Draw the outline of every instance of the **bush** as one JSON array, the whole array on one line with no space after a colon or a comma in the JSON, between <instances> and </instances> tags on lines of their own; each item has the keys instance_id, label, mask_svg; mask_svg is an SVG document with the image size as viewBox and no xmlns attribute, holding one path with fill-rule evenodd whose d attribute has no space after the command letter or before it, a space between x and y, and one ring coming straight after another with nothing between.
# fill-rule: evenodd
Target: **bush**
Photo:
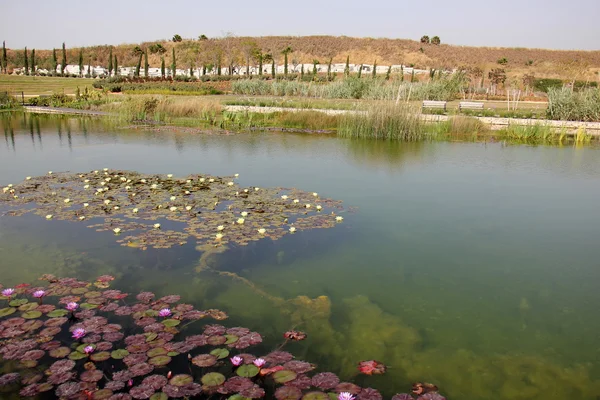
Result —
<instances>
[{"instance_id":1,"label":"bush","mask_svg":"<svg viewBox=\"0 0 600 400\"><path fill-rule=\"evenodd\" d=\"M10 95L6 92L0 92L0 109L11 109L20 107L20 103L17 98L14 97Z\"/></svg>"},{"instance_id":2,"label":"bush","mask_svg":"<svg viewBox=\"0 0 600 400\"><path fill-rule=\"evenodd\" d=\"M548 105L547 116L549 119L560 120L586 121L600 121L600 89L595 88L585 89L578 92L567 88L550 88L548 92Z\"/></svg>"}]
</instances>

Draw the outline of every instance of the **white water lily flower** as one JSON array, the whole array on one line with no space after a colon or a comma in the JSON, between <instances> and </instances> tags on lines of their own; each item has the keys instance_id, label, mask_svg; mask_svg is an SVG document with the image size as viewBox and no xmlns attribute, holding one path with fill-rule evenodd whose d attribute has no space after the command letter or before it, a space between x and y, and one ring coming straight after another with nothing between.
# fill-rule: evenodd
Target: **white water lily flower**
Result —
<instances>
[{"instance_id":1,"label":"white water lily flower","mask_svg":"<svg viewBox=\"0 0 600 400\"><path fill-rule=\"evenodd\" d=\"M311 204L306 204L305 206L307 209L311 207Z\"/></svg>"},{"instance_id":2,"label":"white water lily flower","mask_svg":"<svg viewBox=\"0 0 600 400\"><path fill-rule=\"evenodd\" d=\"M111 180L111 178L109 177L107 178L105 178L106 183L107 182L110 182Z\"/></svg>"},{"instance_id":3,"label":"white water lily flower","mask_svg":"<svg viewBox=\"0 0 600 400\"><path fill-rule=\"evenodd\" d=\"M241 211L241 215L244 217L246 217L248 214L248 212L244 212L246 211L242 212Z\"/></svg>"},{"instance_id":4,"label":"white water lily flower","mask_svg":"<svg viewBox=\"0 0 600 400\"><path fill-rule=\"evenodd\" d=\"M27 180L31 180L31 176L27 176L26 179Z\"/></svg>"},{"instance_id":5,"label":"white water lily flower","mask_svg":"<svg viewBox=\"0 0 600 400\"><path fill-rule=\"evenodd\" d=\"M83 203L84 208L85 207L88 207L89 205L89 203Z\"/></svg>"},{"instance_id":6,"label":"white water lily flower","mask_svg":"<svg viewBox=\"0 0 600 400\"><path fill-rule=\"evenodd\" d=\"M247 193L248 193L248 189L244 189L244 192Z\"/></svg>"},{"instance_id":7,"label":"white water lily flower","mask_svg":"<svg viewBox=\"0 0 600 400\"><path fill-rule=\"evenodd\" d=\"M161 225L160 223L156 223L152 226L156 229L158 229L162 226Z\"/></svg>"},{"instance_id":8,"label":"white water lily flower","mask_svg":"<svg viewBox=\"0 0 600 400\"><path fill-rule=\"evenodd\" d=\"M56 192L52 192L51 195L55 196L56 194Z\"/></svg>"},{"instance_id":9,"label":"white water lily flower","mask_svg":"<svg viewBox=\"0 0 600 400\"><path fill-rule=\"evenodd\" d=\"M143 183L147 183L146 179L141 179L141 181L139 182Z\"/></svg>"},{"instance_id":10,"label":"white water lily flower","mask_svg":"<svg viewBox=\"0 0 600 400\"><path fill-rule=\"evenodd\" d=\"M48 171L48 173L50 176L53 172L54 171Z\"/></svg>"},{"instance_id":11,"label":"white water lily flower","mask_svg":"<svg viewBox=\"0 0 600 400\"><path fill-rule=\"evenodd\" d=\"M217 228L218 231L220 231L224 230L224 226L223 225L219 225Z\"/></svg>"},{"instance_id":12,"label":"white water lily flower","mask_svg":"<svg viewBox=\"0 0 600 400\"><path fill-rule=\"evenodd\" d=\"M171 208L170 206L170 211L175 212L173 211L177 211L177 207L173 206Z\"/></svg>"},{"instance_id":13,"label":"white water lily flower","mask_svg":"<svg viewBox=\"0 0 600 400\"><path fill-rule=\"evenodd\" d=\"M84 182L84 183L88 183L91 181L89 179L85 179Z\"/></svg>"},{"instance_id":14,"label":"white water lily flower","mask_svg":"<svg viewBox=\"0 0 600 400\"><path fill-rule=\"evenodd\" d=\"M3 193L4 193L8 192L9 188L8 187L4 187L3 189Z\"/></svg>"},{"instance_id":15,"label":"white water lily flower","mask_svg":"<svg viewBox=\"0 0 600 400\"><path fill-rule=\"evenodd\" d=\"M83 189L84 188L85 189L89 189L90 186L88 185L84 185Z\"/></svg>"},{"instance_id":16,"label":"white water lily flower","mask_svg":"<svg viewBox=\"0 0 600 400\"><path fill-rule=\"evenodd\" d=\"M237 178L238 176L239 178L239 173L236 173L234 176Z\"/></svg>"},{"instance_id":17,"label":"white water lily flower","mask_svg":"<svg viewBox=\"0 0 600 400\"><path fill-rule=\"evenodd\" d=\"M126 183L131 183L131 179L126 179Z\"/></svg>"},{"instance_id":18,"label":"white water lily flower","mask_svg":"<svg viewBox=\"0 0 600 400\"><path fill-rule=\"evenodd\" d=\"M343 221L343 217L341 216L336 216L335 220L338 222L339 222Z\"/></svg>"},{"instance_id":19,"label":"white water lily flower","mask_svg":"<svg viewBox=\"0 0 600 400\"><path fill-rule=\"evenodd\" d=\"M121 231L121 229L119 228L114 228L113 231L115 234L119 234Z\"/></svg>"},{"instance_id":20,"label":"white water lily flower","mask_svg":"<svg viewBox=\"0 0 600 400\"><path fill-rule=\"evenodd\" d=\"M132 193L131 197L132 196L136 196L136 193Z\"/></svg>"},{"instance_id":21,"label":"white water lily flower","mask_svg":"<svg viewBox=\"0 0 600 400\"><path fill-rule=\"evenodd\" d=\"M95 173L93 174L98 174L99 171L97 170L92 171Z\"/></svg>"},{"instance_id":22,"label":"white water lily flower","mask_svg":"<svg viewBox=\"0 0 600 400\"><path fill-rule=\"evenodd\" d=\"M230 181L229 183L228 181L228 186L233 186L234 184L234 182Z\"/></svg>"},{"instance_id":23,"label":"white water lily flower","mask_svg":"<svg viewBox=\"0 0 600 400\"><path fill-rule=\"evenodd\" d=\"M85 216L81 216L80 215L79 220L85 220L86 217Z\"/></svg>"},{"instance_id":24,"label":"white water lily flower","mask_svg":"<svg viewBox=\"0 0 600 400\"><path fill-rule=\"evenodd\" d=\"M14 199L18 199L20 197L16 195L13 196Z\"/></svg>"},{"instance_id":25,"label":"white water lily flower","mask_svg":"<svg viewBox=\"0 0 600 400\"><path fill-rule=\"evenodd\" d=\"M103 168L103 171L108 171L108 168Z\"/></svg>"},{"instance_id":26,"label":"white water lily flower","mask_svg":"<svg viewBox=\"0 0 600 400\"><path fill-rule=\"evenodd\" d=\"M13 184L8 184L8 187L11 188L13 187Z\"/></svg>"},{"instance_id":27,"label":"white water lily flower","mask_svg":"<svg viewBox=\"0 0 600 400\"><path fill-rule=\"evenodd\" d=\"M104 175L108 175L108 172L104 172Z\"/></svg>"},{"instance_id":28,"label":"white water lily flower","mask_svg":"<svg viewBox=\"0 0 600 400\"><path fill-rule=\"evenodd\" d=\"M187 181L186 179L186 183L188 183L188 184L192 182L189 178Z\"/></svg>"},{"instance_id":29,"label":"white water lily flower","mask_svg":"<svg viewBox=\"0 0 600 400\"><path fill-rule=\"evenodd\" d=\"M205 182L205 178L200 178L199 181L201 182Z\"/></svg>"},{"instance_id":30,"label":"white water lily flower","mask_svg":"<svg viewBox=\"0 0 600 400\"><path fill-rule=\"evenodd\" d=\"M105 201L104 199L104 204L106 204L106 205L110 204L111 200L107 199Z\"/></svg>"},{"instance_id":31,"label":"white water lily flower","mask_svg":"<svg viewBox=\"0 0 600 400\"><path fill-rule=\"evenodd\" d=\"M173 176L173 174L167 174L168 179L169 178L172 178Z\"/></svg>"},{"instance_id":32,"label":"white water lily flower","mask_svg":"<svg viewBox=\"0 0 600 400\"><path fill-rule=\"evenodd\" d=\"M125 188L126 190L130 190L132 188L130 186L126 186Z\"/></svg>"},{"instance_id":33,"label":"white water lily flower","mask_svg":"<svg viewBox=\"0 0 600 400\"><path fill-rule=\"evenodd\" d=\"M46 214L46 219L48 219L48 220L53 218L53 215L52 214L48 214L47 216Z\"/></svg>"},{"instance_id":34,"label":"white water lily flower","mask_svg":"<svg viewBox=\"0 0 600 400\"><path fill-rule=\"evenodd\" d=\"M127 178L123 177L122 177L119 179L123 182L126 182L127 180Z\"/></svg>"},{"instance_id":35,"label":"white water lily flower","mask_svg":"<svg viewBox=\"0 0 600 400\"><path fill-rule=\"evenodd\" d=\"M106 182L102 181L103 182L100 182L101 187L102 186L106 185Z\"/></svg>"},{"instance_id":36,"label":"white water lily flower","mask_svg":"<svg viewBox=\"0 0 600 400\"><path fill-rule=\"evenodd\" d=\"M238 218L237 221L238 224L244 224L245 219L243 218Z\"/></svg>"},{"instance_id":37,"label":"white water lily flower","mask_svg":"<svg viewBox=\"0 0 600 400\"><path fill-rule=\"evenodd\" d=\"M322 208L322 206L321 205L317 205L316 208L319 212Z\"/></svg>"},{"instance_id":38,"label":"white water lily flower","mask_svg":"<svg viewBox=\"0 0 600 400\"><path fill-rule=\"evenodd\" d=\"M291 226L289 229L290 232L293 233L297 230L296 229L294 226Z\"/></svg>"},{"instance_id":39,"label":"white water lily flower","mask_svg":"<svg viewBox=\"0 0 600 400\"><path fill-rule=\"evenodd\" d=\"M259 191L260 189L261 188L255 187L255 191Z\"/></svg>"},{"instance_id":40,"label":"white water lily flower","mask_svg":"<svg viewBox=\"0 0 600 400\"><path fill-rule=\"evenodd\" d=\"M186 190L184 193L187 195L191 194L189 193L191 192Z\"/></svg>"},{"instance_id":41,"label":"white water lily flower","mask_svg":"<svg viewBox=\"0 0 600 400\"><path fill-rule=\"evenodd\" d=\"M314 192L312 193L314 197L317 197L318 195L318 193Z\"/></svg>"},{"instance_id":42,"label":"white water lily flower","mask_svg":"<svg viewBox=\"0 0 600 400\"><path fill-rule=\"evenodd\" d=\"M153 189L157 189L158 185L156 184L152 184L151 187Z\"/></svg>"},{"instance_id":43,"label":"white water lily flower","mask_svg":"<svg viewBox=\"0 0 600 400\"><path fill-rule=\"evenodd\" d=\"M210 182L214 182L214 178L210 178L209 181Z\"/></svg>"},{"instance_id":44,"label":"white water lily flower","mask_svg":"<svg viewBox=\"0 0 600 400\"><path fill-rule=\"evenodd\" d=\"M162 205L158 205L157 208L160 209L162 208Z\"/></svg>"},{"instance_id":45,"label":"white water lily flower","mask_svg":"<svg viewBox=\"0 0 600 400\"><path fill-rule=\"evenodd\" d=\"M138 208L134 208L132 211L134 212L132 213L138 213L139 209L138 211Z\"/></svg>"},{"instance_id":46,"label":"white water lily flower","mask_svg":"<svg viewBox=\"0 0 600 400\"><path fill-rule=\"evenodd\" d=\"M220 233L217 233L215 236L216 239L218 240L222 239L224 235Z\"/></svg>"},{"instance_id":47,"label":"white water lily flower","mask_svg":"<svg viewBox=\"0 0 600 400\"><path fill-rule=\"evenodd\" d=\"M64 202L65 203L69 203L71 201L69 200L71 199L67 198L63 200Z\"/></svg>"},{"instance_id":48,"label":"white water lily flower","mask_svg":"<svg viewBox=\"0 0 600 400\"><path fill-rule=\"evenodd\" d=\"M170 199L171 201L175 201L176 200L176 196L171 196Z\"/></svg>"},{"instance_id":49,"label":"white water lily flower","mask_svg":"<svg viewBox=\"0 0 600 400\"><path fill-rule=\"evenodd\" d=\"M293 203L297 203L295 204L299 203L299 199L295 199L294 198Z\"/></svg>"},{"instance_id":50,"label":"white water lily flower","mask_svg":"<svg viewBox=\"0 0 600 400\"><path fill-rule=\"evenodd\" d=\"M108 191L109 189L110 188L107 187L103 188L103 191Z\"/></svg>"},{"instance_id":51,"label":"white water lily flower","mask_svg":"<svg viewBox=\"0 0 600 400\"><path fill-rule=\"evenodd\" d=\"M189 205L184 208L188 211L190 211L192 208L192 206L189 206Z\"/></svg>"},{"instance_id":52,"label":"white water lily flower","mask_svg":"<svg viewBox=\"0 0 600 400\"><path fill-rule=\"evenodd\" d=\"M287 195L283 195L280 197L284 200L287 200L288 198L288 196Z\"/></svg>"},{"instance_id":53,"label":"white water lily flower","mask_svg":"<svg viewBox=\"0 0 600 400\"><path fill-rule=\"evenodd\" d=\"M114 208L113 206L114 210L118 210L121 208L118 206L114 206Z\"/></svg>"},{"instance_id":54,"label":"white water lily flower","mask_svg":"<svg viewBox=\"0 0 600 400\"><path fill-rule=\"evenodd\" d=\"M265 228L262 228L258 229L259 234L260 234L262 235L266 233L266 229Z\"/></svg>"}]
</instances>

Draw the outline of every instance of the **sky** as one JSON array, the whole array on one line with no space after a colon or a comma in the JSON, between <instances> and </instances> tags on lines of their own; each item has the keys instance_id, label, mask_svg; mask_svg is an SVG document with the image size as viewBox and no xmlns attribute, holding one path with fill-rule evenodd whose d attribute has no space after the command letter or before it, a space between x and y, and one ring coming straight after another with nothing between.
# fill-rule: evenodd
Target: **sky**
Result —
<instances>
[{"instance_id":1,"label":"sky","mask_svg":"<svg viewBox=\"0 0 600 400\"><path fill-rule=\"evenodd\" d=\"M361 37L386 37L418 40L422 35L439 36L443 43L468 46L513 47L600 50L600 0L461 0L457 1L445 0L319 0L192 0L116 0L59 2L46 0L0 0L0 40L5 40L8 48L27 48L47 49L60 47L63 41L70 47L110 44L136 43L170 38L176 33L185 38L196 38L202 34L212 37L218 37L230 32L237 36L303 35L327 35Z\"/></svg>"}]
</instances>

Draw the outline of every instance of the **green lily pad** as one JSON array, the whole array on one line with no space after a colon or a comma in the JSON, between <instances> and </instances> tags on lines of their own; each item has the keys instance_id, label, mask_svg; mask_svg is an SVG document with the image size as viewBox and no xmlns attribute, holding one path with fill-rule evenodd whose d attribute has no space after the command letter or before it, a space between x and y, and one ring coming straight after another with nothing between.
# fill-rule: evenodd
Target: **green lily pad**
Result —
<instances>
[{"instance_id":1,"label":"green lily pad","mask_svg":"<svg viewBox=\"0 0 600 400\"><path fill-rule=\"evenodd\" d=\"M111 352L111 358L115 359L120 360L124 358L131 353L125 349L118 349Z\"/></svg>"},{"instance_id":2,"label":"green lily pad","mask_svg":"<svg viewBox=\"0 0 600 400\"><path fill-rule=\"evenodd\" d=\"M211 387L219 386L223 384L224 383L226 379L224 375L216 372L212 372L204 375L201 379L202 384Z\"/></svg>"},{"instance_id":3,"label":"green lily pad","mask_svg":"<svg viewBox=\"0 0 600 400\"><path fill-rule=\"evenodd\" d=\"M80 305L80 308L88 310L98 308L98 305L94 304L86 303L84 303Z\"/></svg>"},{"instance_id":4,"label":"green lily pad","mask_svg":"<svg viewBox=\"0 0 600 400\"><path fill-rule=\"evenodd\" d=\"M13 314L15 311L16 313L16 308L11 307L7 307L7 308L0 309L0 317L4 317Z\"/></svg>"},{"instance_id":5,"label":"green lily pad","mask_svg":"<svg viewBox=\"0 0 600 400\"><path fill-rule=\"evenodd\" d=\"M314 391L316 392L310 392L305 394L302 398L302 400L330 400L329 396L325 393L321 392ZM279 371L282 372L284 371Z\"/></svg>"},{"instance_id":6,"label":"green lily pad","mask_svg":"<svg viewBox=\"0 0 600 400\"><path fill-rule=\"evenodd\" d=\"M193 382L193 377L189 375L185 374L178 374L180 375L176 375L170 379L169 384L180 387L188 384ZM223 375L223 380L224 382L225 378Z\"/></svg>"},{"instance_id":7,"label":"green lily pad","mask_svg":"<svg viewBox=\"0 0 600 400\"><path fill-rule=\"evenodd\" d=\"M334 392L329 392L327 393L330 400L338 400L339 396L339 394Z\"/></svg>"},{"instance_id":8,"label":"green lily pad","mask_svg":"<svg viewBox=\"0 0 600 400\"><path fill-rule=\"evenodd\" d=\"M289 382L295 379L296 379L297 375L295 372L288 370L282 370L274 373L273 376L275 382L280 383L284 383Z\"/></svg>"},{"instance_id":9,"label":"green lily pad","mask_svg":"<svg viewBox=\"0 0 600 400\"><path fill-rule=\"evenodd\" d=\"M62 317L68 314L68 311L63 309L57 309L48 313L47 316L52 318L57 317Z\"/></svg>"},{"instance_id":10,"label":"green lily pad","mask_svg":"<svg viewBox=\"0 0 600 400\"><path fill-rule=\"evenodd\" d=\"M224 335L227 340L226 341L224 344L229 344L236 343L239 339L239 337L234 335Z\"/></svg>"},{"instance_id":11,"label":"green lily pad","mask_svg":"<svg viewBox=\"0 0 600 400\"><path fill-rule=\"evenodd\" d=\"M70 354L69 355L69 359L74 360L74 361L86 358L87 356L86 354L78 351L75 351Z\"/></svg>"},{"instance_id":12,"label":"green lily pad","mask_svg":"<svg viewBox=\"0 0 600 400\"><path fill-rule=\"evenodd\" d=\"M239 394L235 394L229 397L228 396L228 400L252 400L249 398L247 398Z\"/></svg>"},{"instance_id":13,"label":"green lily pad","mask_svg":"<svg viewBox=\"0 0 600 400\"><path fill-rule=\"evenodd\" d=\"M163 324L168 327L173 327L178 325L182 322L180 320L172 319L167 319L162 321Z\"/></svg>"},{"instance_id":14,"label":"green lily pad","mask_svg":"<svg viewBox=\"0 0 600 400\"><path fill-rule=\"evenodd\" d=\"M84 287L80 287L78 288L73 288L71 291L71 293L77 295L86 293L88 290L88 288Z\"/></svg>"},{"instance_id":15,"label":"green lily pad","mask_svg":"<svg viewBox=\"0 0 600 400\"><path fill-rule=\"evenodd\" d=\"M162 355L154 357L150 358L147 362L152 365L157 366L163 366L169 364L172 358L166 355Z\"/></svg>"},{"instance_id":16,"label":"green lily pad","mask_svg":"<svg viewBox=\"0 0 600 400\"><path fill-rule=\"evenodd\" d=\"M38 361L36 360L22 360L19 362L20 366L21 366L25 368L33 368L37 366L38 365Z\"/></svg>"},{"instance_id":17,"label":"green lily pad","mask_svg":"<svg viewBox=\"0 0 600 400\"><path fill-rule=\"evenodd\" d=\"M150 350L146 353L149 358L150 356L150 358L162 355L166 355L168 352L165 348L159 347L158 347Z\"/></svg>"},{"instance_id":18,"label":"green lily pad","mask_svg":"<svg viewBox=\"0 0 600 400\"><path fill-rule=\"evenodd\" d=\"M104 361L110 358L111 354L109 352L105 351L104 352L100 352L92 354L90 357L91 360L96 361Z\"/></svg>"},{"instance_id":19,"label":"green lily pad","mask_svg":"<svg viewBox=\"0 0 600 400\"><path fill-rule=\"evenodd\" d=\"M26 319L34 319L39 318L42 314L40 311L34 310L33 311L29 311L22 314L21 316Z\"/></svg>"},{"instance_id":20,"label":"green lily pad","mask_svg":"<svg viewBox=\"0 0 600 400\"><path fill-rule=\"evenodd\" d=\"M19 306L19 311L24 312L30 311L35 309L35 308L39 307L39 304L37 303L26 303L26 304Z\"/></svg>"},{"instance_id":21,"label":"green lily pad","mask_svg":"<svg viewBox=\"0 0 600 400\"><path fill-rule=\"evenodd\" d=\"M250 378L255 376L260 372L259 368L252 364L248 364L250 365L243 365L239 367L236 371L237 375Z\"/></svg>"},{"instance_id":22,"label":"green lily pad","mask_svg":"<svg viewBox=\"0 0 600 400\"><path fill-rule=\"evenodd\" d=\"M167 355L167 356L174 357L179 355L181 353L174 351L170 351L172 352L168 352Z\"/></svg>"},{"instance_id":23,"label":"green lily pad","mask_svg":"<svg viewBox=\"0 0 600 400\"><path fill-rule=\"evenodd\" d=\"M22 299L16 299L9 302L9 305L13 307L18 307L25 304L29 302L29 300L24 298Z\"/></svg>"},{"instance_id":24,"label":"green lily pad","mask_svg":"<svg viewBox=\"0 0 600 400\"><path fill-rule=\"evenodd\" d=\"M150 400L168 400L168 396L164 393L162 392L161 392L153 394L150 398Z\"/></svg>"},{"instance_id":25,"label":"green lily pad","mask_svg":"<svg viewBox=\"0 0 600 400\"><path fill-rule=\"evenodd\" d=\"M55 386L51 384L46 382L44 383L42 383L37 386L37 390L40 392L46 392L53 389L54 387Z\"/></svg>"},{"instance_id":26,"label":"green lily pad","mask_svg":"<svg viewBox=\"0 0 600 400\"><path fill-rule=\"evenodd\" d=\"M215 356L218 359L222 359L226 358L229 354L229 352L227 349L221 348L217 348L219 349L214 349L214 350L210 352L210 354Z\"/></svg>"},{"instance_id":27,"label":"green lily pad","mask_svg":"<svg viewBox=\"0 0 600 400\"><path fill-rule=\"evenodd\" d=\"M49 353L50 356L56 358L63 358L70 354L72 350L67 347L58 347L58 348L50 350Z\"/></svg>"},{"instance_id":28,"label":"green lily pad","mask_svg":"<svg viewBox=\"0 0 600 400\"><path fill-rule=\"evenodd\" d=\"M150 342L157 338L157 333L153 332L150 332L145 334L146 338L146 342Z\"/></svg>"},{"instance_id":29,"label":"green lily pad","mask_svg":"<svg viewBox=\"0 0 600 400\"><path fill-rule=\"evenodd\" d=\"M110 398L113 394L113 391L108 389L100 389L93 392L93 400L102 400Z\"/></svg>"}]
</instances>

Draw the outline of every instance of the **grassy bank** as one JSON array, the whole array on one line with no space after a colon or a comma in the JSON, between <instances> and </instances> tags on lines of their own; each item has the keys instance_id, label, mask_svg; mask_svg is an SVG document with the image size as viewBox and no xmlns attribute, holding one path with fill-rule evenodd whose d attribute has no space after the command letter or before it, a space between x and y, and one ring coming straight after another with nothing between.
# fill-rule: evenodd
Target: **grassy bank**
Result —
<instances>
[{"instance_id":1,"label":"grassy bank","mask_svg":"<svg viewBox=\"0 0 600 400\"><path fill-rule=\"evenodd\" d=\"M78 87L81 92L87 88L91 91L93 80L82 78L43 77L2 75L0 73L0 92L8 92L12 94L21 94L22 91L25 96L51 95L57 93L72 95L76 94Z\"/></svg>"}]
</instances>

